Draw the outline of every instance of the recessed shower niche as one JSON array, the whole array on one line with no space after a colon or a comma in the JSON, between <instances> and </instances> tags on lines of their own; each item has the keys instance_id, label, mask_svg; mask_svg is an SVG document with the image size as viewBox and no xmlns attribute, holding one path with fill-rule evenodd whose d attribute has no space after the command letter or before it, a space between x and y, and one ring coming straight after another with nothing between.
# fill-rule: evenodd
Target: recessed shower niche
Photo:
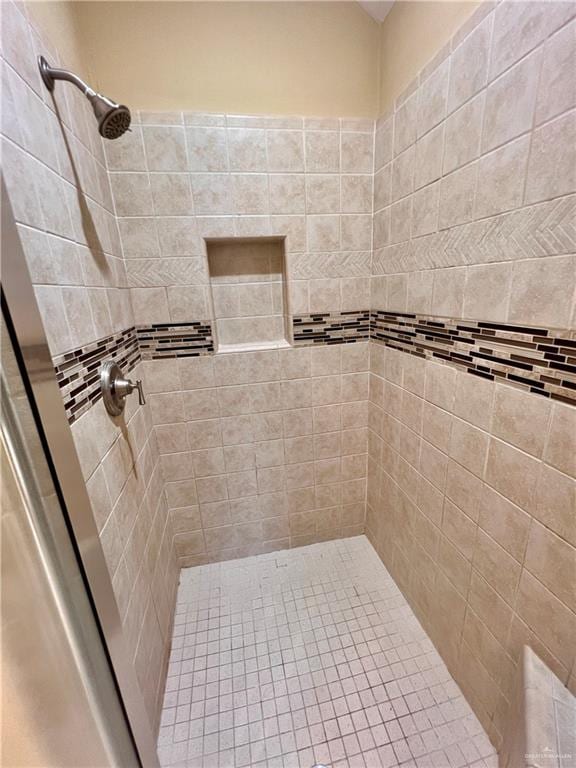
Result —
<instances>
[{"instance_id":1,"label":"recessed shower niche","mask_svg":"<svg viewBox=\"0 0 576 768\"><path fill-rule=\"evenodd\" d=\"M284 238L239 238L211 239L206 241L216 340L218 352L226 352L249 348L274 348L289 345L286 298Z\"/></svg>"}]
</instances>

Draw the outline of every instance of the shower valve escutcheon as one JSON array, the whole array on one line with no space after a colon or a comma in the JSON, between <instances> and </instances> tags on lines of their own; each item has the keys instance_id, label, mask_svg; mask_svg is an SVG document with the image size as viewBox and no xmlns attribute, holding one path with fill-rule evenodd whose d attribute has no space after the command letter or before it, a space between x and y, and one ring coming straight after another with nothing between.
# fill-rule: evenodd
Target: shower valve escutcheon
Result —
<instances>
[{"instance_id":1,"label":"shower valve escutcheon","mask_svg":"<svg viewBox=\"0 0 576 768\"><path fill-rule=\"evenodd\" d=\"M126 397L131 394L134 390L138 390L139 404L143 405L146 403L141 380L134 382L124 377L120 368L114 361L107 361L102 364L100 375L100 383L104 404L109 414L113 416L118 416L123 412L125 405Z\"/></svg>"}]
</instances>

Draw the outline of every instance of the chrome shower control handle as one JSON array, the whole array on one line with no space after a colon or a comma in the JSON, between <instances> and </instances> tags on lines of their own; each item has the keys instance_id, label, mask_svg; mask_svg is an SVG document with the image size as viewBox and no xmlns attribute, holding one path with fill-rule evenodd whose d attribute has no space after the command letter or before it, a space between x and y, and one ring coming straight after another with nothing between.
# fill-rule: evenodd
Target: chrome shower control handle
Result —
<instances>
[{"instance_id":1,"label":"chrome shower control handle","mask_svg":"<svg viewBox=\"0 0 576 768\"><path fill-rule=\"evenodd\" d=\"M124 377L121 370L117 364L112 361L107 361L102 364L100 379L101 390L104 404L109 414L113 416L119 416L124 410L126 397L136 389L138 390L139 404L143 406L146 402L141 381L137 379L135 383Z\"/></svg>"},{"instance_id":2,"label":"chrome shower control handle","mask_svg":"<svg viewBox=\"0 0 576 768\"><path fill-rule=\"evenodd\" d=\"M139 406L140 405L145 405L146 403L145 396L143 391L142 382L141 380L136 380L135 387L138 391Z\"/></svg>"}]
</instances>

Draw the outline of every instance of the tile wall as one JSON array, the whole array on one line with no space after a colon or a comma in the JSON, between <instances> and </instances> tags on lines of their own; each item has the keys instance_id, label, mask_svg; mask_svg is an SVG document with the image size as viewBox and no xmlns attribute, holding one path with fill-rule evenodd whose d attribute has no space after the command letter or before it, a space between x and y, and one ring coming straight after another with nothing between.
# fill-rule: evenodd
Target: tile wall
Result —
<instances>
[{"instance_id":1,"label":"tile wall","mask_svg":"<svg viewBox=\"0 0 576 768\"><path fill-rule=\"evenodd\" d=\"M62 363L71 377L86 373L84 361L69 367L69 353L84 348L89 359L98 346L119 360L126 351L124 343L117 343L134 324L118 228L102 144L90 106L78 91L67 85L57 85L53 98L41 83L35 57L42 52L51 62L64 64L43 35L27 20L25 5L2 2L2 168L55 364ZM65 401L74 401L70 408L77 407L72 429L127 639L152 724L158 726L171 633L173 604L178 575L173 549L171 522L166 513L160 460L149 409L129 403L124 421L113 423L105 413L101 400L92 406L88 396L94 387L81 375L78 389L72 382L64 386ZM138 356L129 353L125 365L138 377Z\"/></svg>"},{"instance_id":2,"label":"tile wall","mask_svg":"<svg viewBox=\"0 0 576 768\"><path fill-rule=\"evenodd\" d=\"M273 350L143 362L144 374L163 467L167 500L176 533L176 549L181 565L192 565L357 534L364 531L367 446L368 342L343 346Z\"/></svg>"},{"instance_id":3,"label":"tile wall","mask_svg":"<svg viewBox=\"0 0 576 768\"><path fill-rule=\"evenodd\" d=\"M525 643L531 646L572 690L576 690L576 419L575 312L576 262L575 211L576 37L573 4L504 2L484 5L396 102L395 111L378 120L375 147L374 250L371 307L373 312L370 378L367 532L497 746L506 732L515 674Z\"/></svg>"},{"instance_id":4,"label":"tile wall","mask_svg":"<svg viewBox=\"0 0 576 768\"><path fill-rule=\"evenodd\" d=\"M370 120L289 118L177 113L141 113L131 135L105 146L136 323L182 323L212 317L220 327L226 297L215 277L211 294L205 238L284 236L287 311L291 315L313 311L336 313L368 306L370 281L374 123ZM159 447L180 564L189 565L230 558L362 532L365 512L368 376L368 336L363 343L331 348L272 350L144 362L145 380ZM238 319L220 329L220 342L233 342Z\"/></svg>"}]
</instances>

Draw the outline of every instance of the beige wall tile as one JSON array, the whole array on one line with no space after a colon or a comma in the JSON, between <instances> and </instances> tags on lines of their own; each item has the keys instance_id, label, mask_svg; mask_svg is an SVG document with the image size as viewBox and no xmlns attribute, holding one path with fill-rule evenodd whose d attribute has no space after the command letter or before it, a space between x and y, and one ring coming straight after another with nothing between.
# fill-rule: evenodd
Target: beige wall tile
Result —
<instances>
[{"instance_id":1,"label":"beige wall tile","mask_svg":"<svg viewBox=\"0 0 576 768\"><path fill-rule=\"evenodd\" d=\"M491 438L485 475L485 479L492 487L517 505L527 508L533 496L536 485L536 480L539 464L537 460L518 450L498 440Z\"/></svg>"},{"instance_id":2,"label":"beige wall tile","mask_svg":"<svg viewBox=\"0 0 576 768\"><path fill-rule=\"evenodd\" d=\"M267 170L266 145L266 132L262 129L238 128L228 128L226 135L228 146L228 158L230 171L262 172ZM226 168L226 158L224 154L222 170ZM219 170L222 168L207 168L197 170Z\"/></svg>"},{"instance_id":3,"label":"beige wall tile","mask_svg":"<svg viewBox=\"0 0 576 768\"><path fill-rule=\"evenodd\" d=\"M492 424L492 431L494 435L537 457L541 457L548 429L551 407L550 402L543 398L536 398L531 393L500 385L496 387L496 391Z\"/></svg>"},{"instance_id":4,"label":"beige wall tile","mask_svg":"<svg viewBox=\"0 0 576 768\"><path fill-rule=\"evenodd\" d=\"M532 146L528 167L525 202L530 203L549 199L573 192L576 188L576 172L573 160L573 139L576 129L576 113L573 111L539 128L533 133Z\"/></svg>"},{"instance_id":5,"label":"beige wall tile","mask_svg":"<svg viewBox=\"0 0 576 768\"><path fill-rule=\"evenodd\" d=\"M434 129L418 140L416 145L415 164L415 188L418 189L440 178L442 174L443 154L448 151L448 146L445 151L445 144L444 140L445 130L444 123Z\"/></svg>"},{"instance_id":6,"label":"beige wall tile","mask_svg":"<svg viewBox=\"0 0 576 768\"><path fill-rule=\"evenodd\" d=\"M476 524L454 504L447 499L444 504L442 524L442 530L462 555L468 560L472 560L475 549L476 529Z\"/></svg>"},{"instance_id":7,"label":"beige wall tile","mask_svg":"<svg viewBox=\"0 0 576 768\"><path fill-rule=\"evenodd\" d=\"M187 166L185 139L183 128L174 127L144 126L142 130L147 161L148 170L155 171L185 171Z\"/></svg>"},{"instance_id":8,"label":"beige wall tile","mask_svg":"<svg viewBox=\"0 0 576 768\"><path fill-rule=\"evenodd\" d=\"M439 228L443 229L467 222L472 219L478 167L476 162L471 164L444 177L441 183L440 201Z\"/></svg>"},{"instance_id":9,"label":"beige wall tile","mask_svg":"<svg viewBox=\"0 0 576 768\"><path fill-rule=\"evenodd\" d=\"M576 507L576 482L573 478L569 477L545 464L541 464L537 479L535 494L530 500L528 508L533 516L571 543L576 546L576 518L574 514Z\"/></svg>"},{"instance_id":10,"label":"beige wall tile","mask_svg":"<svg viewBox=\"0 0 576 768\"><path fill-rule=\"evenodd\" d=\"M447 454L449 448L451 431L452 417L449 413L434 405L425 402L423 406L423 412L422 433L425 438L435 446Z\"/></svg>"},{"instance_id":11,"label":"beige wall tile","mask_svg":"<svg viewBox=\"0 0 576 768\"><path fill-rule=\"evenodd\" d=\"M410 147L394 159L392 166L392 201L394 202L407 195L413 191L414 187L415 154L414 147Z\"/></svg>"},{"instance_id":12,"label":"beige wall tile","mask_svg":"<svg viewBox=\"0 0 576 768\"><path fill-rule=\"evenodd\" d=\"M452 64L450 74L450 82L448 102L448 111L452 111L467 101L486 85L487 78L490 48L490 41L493 18L489 17L461 42L452 55Z\"/></svg>"},{"instance_id":13,"label":"beige wall tile","mask_svg":"<svg viewBox=\"0 0 576 768\"><path fill-rule=\"evenodd\" d=\"M489 430L491 422L494 393L494 384L481 378L471 375L466 372L458 372L456 379L456 392L454 406L454 414L464 420L484 430Z\"/></svg>"},{"instance_id":14,"label":"beige wall tile","mask_svg":"<svg viewBox=\"0 0 576 768\"><path fill-rule=\"evenodd\" d=\"M191 215L193 210L190 181L187 174L165 173L155 173L149 175L151 192L153 201L154 212L157 216L166 215Z\"/></svg>"},{"instance_id":15,"label":"beige wall tile","mask_svg":"<svg viewBox=\"0 0 576 768\"><path fill-rule=\"evenodd\" d=\"M360 250L370 250L372 242L372 217L369 215L360 215L359 214L340 216L341 236L341 246L343 250L355 251Z\"/></svg>"},{"instance_id":16,"label":"beige wall tile","mask_svg":"<svg viewBox=\"0 0 576 768\"><path fill-rule=\"evenodd\" d=\"M540 3L523 3L517 6L507 3L496 9L495 15L490 70L490 78L494 77L520 59L571 18L572 10L569 5L562 3L550 8Z\"/></svg>"},{"instance_id":17,"label":"beige wall tile","mask_svg":"<svg viewBox=\"0 0 576 768\"><path fill-rule=\"evenodd\" d=\"M576 281L576 256L562 256L545 259L536 259L515 262L513 272L508 322L557 327L567 327L570 321L570 303Z\"/></svg>"},{"instance_id":18,"label":"beige wall tile","mask_svg":"<svg viewBox=\"0 0 576 768\"><path fill-rule=\"evenodd\" d=\"M447 411L451 411L454 399L456 371L451 367L435 363L428 363L426 367L425 394L425 398L431 403Z\"/></svg>"},{"instance_id":19,"label":"beige wall tile","mask_svg":"<svg viewBox=\"0 0 576 768\"><path fill-rule=\"evenodd\" d=\"M412 196L403 199L391 206L390 211L390 243L396 243L408 240L410 235Z\"/></svg>"},{"instance_id":20,"label":"beige wall tile","mask_svg":"<svg viewBox=\"0 0 576 768\"><path fill-rule=\"evenodd\" d=\"M306 171L314 173L339 172L340 168L340 137L338 132L334 131L313 131L307 130L305 133L305 153Z\"/></svg>"},{"instance_id":21,"label":"beige wall tile","mask_svg":"<svg viewBox=\"0 0 576 768\"><path fill-rule=\"evenodd\" d=\"M543 458L548 463L572 477L576 477L576 411L569 406L561 404L553 404L551 421Z\"/></svg>"},{"instance_id":22,"label":"beige wall tile","mask_svg":"<svg viewBox=\"0 0 576 768\"><path fill-rule=\"evenodd\" d=\"M370 213L372 210L372 175L346 175L341 177L341 209L343 213ZM374 176L374 184L376 184L375 178Z\"/></svg>"},{"instance_id":23,"label":"beige wall tile","mask_svg":"<svg viewBox=\"0 0 576 768\"><path fill-rule=\"evenodd\" d=\"M509 605L513 605L520 577L521 567L499 544L481 530L478 530L474 549L473 566L493 588Z\"/></svg>"},{"instance_id":24,"label":"beige wall tile","mask_svg":"<svg viewBox=\"0 0 576 768\"><path fill-rule=\"evenodd\" d=\"M531 519L529 515L506 499L488 486L484 484L480 505L479 526L490 535L493 539L519 562L523 562Z\"/></svg>"},{"instance_id":25,"label":"beige wall tile","mask_svg":"<svg viewBox=\"0 0 576 768\"><path fill-rule=\"evenodd\" d=\"M465 600L468 595L472 567L470 562L455 545L450 542L448 538L442 536L439 541L438 556L438 564L444 574L450 581L462 596Z\"/></svg>"},{"instance_id":26,"label":"beige wall tile","mask_svg":"<svg viewBox=\"0 0 576 768\"><path fill-rule=\"evenodd\" d=\"M511 69L488 87L486 101L482 147L483 153L495 148L531 129L536 101L538 80L541 64L541 51L536 51Z\"/></svg>"},{"instance_id":27,"label":"beige wall tile","mask_svg":"<svg viewBox=\"0 0 576 768\"><path fill-rule=\"evenodd\" d=\"M285 172L300 171L304 171L304 158L303 133L299 131L281 130L269 130L267 133L267 141L268 171L274 171Z\"/></svg>"},{"instance_id":28,"label":"beige wall tile","mask_svg":"<svg viewBox=\"0 0 576 768\"><path fill-rule=\"evenodd\" d=\"M463 317L471 319L497 321L505 322L507 319L512 276L512 265L507 263L472 266L468 268L464 300Z\"/></svg>"},{"instance_id":29,"label":"beige wall tile","mask_svg":"<svg viewBox=\"0 0 576 768\"><path fill-rule=\"evenodd\" d=\"M147 173L116 173L110 175L110 178L117 216L149 216L154 214L149 178Z\"/></svg>"},{"instance_id":30,"label":"beige wall tile","mask_svg":"<svg viewBox=\"0 0 576 768\"><path fill-rule=\"evenodd\" d=\"M499 689L507 692L511 690L516 675L516 664L505 648L490 632L473 611L469 610L466 615L463 632L463 638L471 652L476 658L481 659L486 668L494 672L493 678L497 680Z\"/></svg>"},{"instance_id":31,"label":"beige wall tile","mask_svg":"<svg viewBox=\"0 0 576 768\"><path fill-rule=\"evenodd\" d=\"M440 185L436 182L416 192L413 197L411 233L413 237L421 236L436 231L438 223L438 209Z\"/></svg>"},{"instance_id":32,"label":"beige wall tile","mask_svg":"<svg viewBox=\"0 0 576 768\"><path fill-rule=\"evenodd\" d=\"M394 120L392 116L382 122L378 121L375 134L375 169L379 169L391 160L393 153L393 134Z\"/></svg>"},{"instance_id":33,"label":"beige wall tile","mask_svg":"<svg viewBox=\"0 0 576 768\"><path fill-rule=\"evenodd\" d=\"M420 465L419 470L425 478L436 486L439 490L444 491L445 487L448 457L425 440L421 440Z\"/></svg>"},{"instance_id":34,"label":"beige wall tile","mask_svg":"<svg viewBox=\"0 0 576 768\"><path fill-rule=\"evenodd\" d=\"M518 614L526 623L545 646L568 668L573 664L576 652L572 639L576 632L576 617L570 610L524 568L521 578L518 593L516 610Z\"/></svg>"},{"instance_id":35,"label":"beige wall tile","mask_svg":"<svg viewBox=\"0 0 576 768\"><path fill-rule=\"evenodd\" d=\"M478 477L482 477L486 461L486 456L488 451L489 437L486 433L478 429L459 419L454 419L452 425L449 453L451 457L460 464Z\"/></svg>"},{"instance_id":36,"label":"beige wall tile","mask_svg":"<svg viewBox=\"0 0 576 768\"><path fill-rule=\"evenodd\" d=\"M416 141L416 125L419 95L416 91L413 95L408 98L396 112L394 116L394 154L398 155Z\"/></svg>"},{"instance_id":37,"label":"beige wall tile","mask_svg":"<svg viewBox=\"0 0 576 768\"><path fill-rule=\"evenodd\" d=\"M576 22L572 22L563 28L547 41L544 47L542 68L540 78L536 108L536 122L539 124L576 106L576 88L570 74L576 55Z\"/></svg>"},{"instance_id":38,"label":"beige wall tile","mask_svg":"<svg viewBox=\"0 0 576 768\"><path fill-rule=\"evenodd\" d=\"M417 128L417 135L420 137L444 119L446 115L450 61L446 58L427 78L420 86L420 94L418 107Z\"/></svg>"},{"instance_id":39,"label":"beige wall tile","mask_svg":"<svg viewBox=\"0 0 576 768\"><path fill-rule=\"evenodd\" d=\"M306 177L306 212L310 214L331 213L340 213L340 177L333 174L308 174Z\"/></svg>"},{"instance_id":40,"label":"beige wall tile","mask_svg":"<svg viewBox=\"0 0 576 768\"><path fill-rule=\"evenodd\" d=\"M307 217L307 230L308 244L311 251L331 251L338 250L340 245L339 217L331 215L316 215Z\"/></svg>"},{"instance_id":41,"label":"beige wall tile","mask_svg":"<svg viewBox=\"0 0 576 768\"><path fill-rule=\"evenodd\" d=\"M301 214L305 212L305 177L300 174L274 174L269 176L270 208L271 213L288 214Z\"/></svg>"},{"instance_id":42,"label":"beige wall tile","mask_svg":"<svg viewBox=\"0 0 576 768\"><path fill-rule=\"evenodd\" d=\"M188 153L188 167L190 171L207 172L225 171L229 170L226 129L214 127L191 127L186 129L186 141ZM231 156L233 156L234 161L231 165L231 170L258 170L255 168L237 168L237 161L236 145L241 138L236 135L242 131L236 132L231 131L228 135ZM249 156L248 146L245 155Z\"/></svg>"},{"instance_id":43,"label":"beige wall tile","mask_svg":"<svg viewBox=\"0 0 576 768\"><path fill-rule=\"evenodd\" d=\"M546 586L567 606L573 611L576 605L576 581L574 577L576 570L576 548L557 536L546 528L533 520L531 528L525 559L524 566Z\"/></svg>"},{"instance_id":44,"label":"beige wall tile","mask_svg":"<svg viewBox=\"0 0 576 768\"><path fill-rule=\"evenodd\" d=\"M104 145L107 163L109 170L126 171L142 171L146 170L146 161L145 157L142 130L140 126L133 126L130 132L127 132L113 142L105 142Z\"/></svg>"},{"instance_id":45,"label":"beige wall tile","mask_svg":"<svg viewBox=\"0 0 576 768\"><path fill-rule=\"evenodd\" d=\"M446 487L446 496L469 517L474 521L478 523L479 515L480 503L482 496L483 485L480 479L458 464L453 461L449 461L448 465Z\"/></svg>"},{"instance_id":46,"label":"beige wall tile","mask_svg":"<svg viewBox=\"0 0 576 768\"><path fill-rule=\"evenodd\" d=\"M467 271L465 268L454 268L443 270L434 270L434 284L432 304L432 312L443 317L460 317L462 313Z\"/></svg>"},{"instance_id":47,"label":"beige wall tile","mask_svg":"<svg viewBox=\"0 0 576 768\"><path fill-rule=\"evenodd\" d=\"M433 281L434 275L432 270L426 271L410 272L408 281L407 310L424 314L429 314L431 311L432 303Z\"/></svg>"},{"instance_id":48,"label":"beige wall tile","mask_svg":"<svg viewBox=\"0 0 576 768\"><path fill-rule=\"evenodd\" d=\"M372 133L353 133L341 132L341 169L343 173L371 173L373 170L373 137Z\"/></svg>"},{"instance_id":49,"label":"beige wall tile","mask_svg":"<svg viewBox=\"0 0 576 768\"><path fill-rule=\"evenodd\" d=\"M475 204L475 217L480 218L497 214L521 206L524 192L524 184L530 145L529 137L525 136L507 144L499 149L483 156L479 162L478 181Z\"/></svg>"},{"instance_id":50,"label":"beige wall tile","mask_svg":"<svg viewBox=\"0 0 576 768\"><path fill-rule=\"evenodd\" d=\"M483 92L464 105L448 118L446 122L446 141L443 162L443 169L444 175L474 160L479 156L485 96Z\"/></svg>"},{"instance_id":51,"label":"beige wall tile","mask_svg":"<svg viewBox=\"0 0 576 768\"><path fill-rule=\"evenodd\" d=\"M506 641L512 617L512 609L484 579L473 569L471 580L469 603L471 607L488 629L503 645Z\"/></svg>"}]
</instances>

